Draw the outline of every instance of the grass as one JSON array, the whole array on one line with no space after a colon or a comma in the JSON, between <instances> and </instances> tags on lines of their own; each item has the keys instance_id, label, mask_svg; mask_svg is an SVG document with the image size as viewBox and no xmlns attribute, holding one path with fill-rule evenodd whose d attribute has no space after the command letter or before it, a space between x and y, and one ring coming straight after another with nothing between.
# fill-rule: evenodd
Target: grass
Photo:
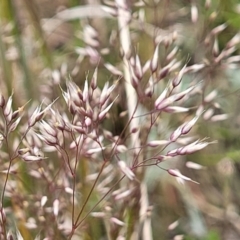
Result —
<instances>
[{"instance_id":1,"label":"grass","mask_svg":"<svg viewBox=\"0 0 240 240\"><path fill-rule=\"evenodd\" d=\"M115 1L92 6L72 2L73 6L66 5L59 13L55 8L51 18L44 16L53 3L40 7L37 3L25 1L23 7L12 1L1 1L1 28L0 49L1 53L0 138L1 207L0 212L1 239L160 239L213 239L229 239L230 234L238 239L239 232L238 213L238 171L236 129L238 125L237 90L234 84L230 85L226 77L236 73L240 60L238 54L239 41L238 28L228 23L232 20L225 18L222 1L208 1L196 4L178 2L156 1L128 4L124 1ZM236 8L237 2L232 1L232 12ZM62 38L69 26L71 31ZM26 19L21 19L21 12L25 13Z\"/></svg>"}]
</instances>

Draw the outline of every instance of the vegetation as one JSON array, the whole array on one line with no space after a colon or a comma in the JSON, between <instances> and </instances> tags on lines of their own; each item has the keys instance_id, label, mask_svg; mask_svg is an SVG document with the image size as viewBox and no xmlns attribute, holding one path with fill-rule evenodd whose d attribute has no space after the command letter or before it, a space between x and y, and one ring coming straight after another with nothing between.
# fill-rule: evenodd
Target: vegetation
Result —
<instances>
[{"instance_id":1,"label":"vegetation","mask_svg":"<svg viewBox=\"0 0 240 240\"><path fill-rule=\"evenodd\" d=\"M223 0L189 1L148 0L136 1L117 0L113 1L27 1L0 0L0 65L0 179L1 194L0 215L0 239L46 239L84 239L132 239L190 239L214 240L223 239L239 239L240 231L239 202L239 121L238 94L240 83L238 79L240 58L239 51L240 36L239 31L239 16L240 6L237 0L227 1Z\"/></svg>"}]
</instances>

